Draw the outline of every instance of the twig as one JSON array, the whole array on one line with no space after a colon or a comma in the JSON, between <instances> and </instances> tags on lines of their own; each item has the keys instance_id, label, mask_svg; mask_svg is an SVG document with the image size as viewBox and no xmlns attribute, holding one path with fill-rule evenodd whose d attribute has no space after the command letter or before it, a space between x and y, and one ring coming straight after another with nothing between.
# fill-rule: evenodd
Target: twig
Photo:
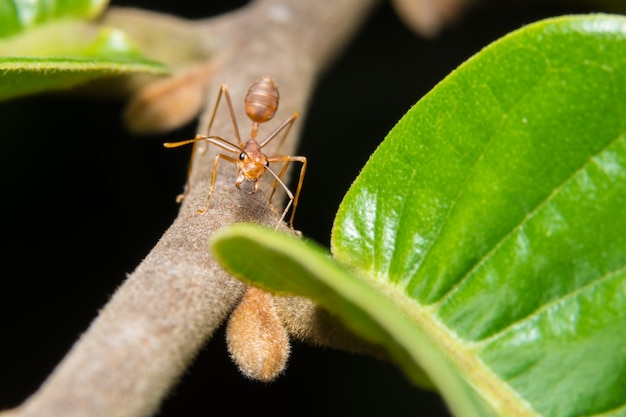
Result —
<instances>
[{"instance_id":1,"label":"twig","mask_svg":"<svg viewBox=\"0 0 626 417\"><path fill-rule=\"evenodd\" d=\"M218 175L210 209L205 215L198 215L197 209L205 204L214 151L210 149L206 155L198 155L191 177L190 193L183 203L178 217L146 258L127 279L39 390L17 409L1 413L1 417L30 416L82 416L130 417L152 415L201 347L225 319L242 294L244 286L224 273L208 253L207 240L212 232L232 222L251 221L274 226L277 216L268 208L266 192L251 196L234 189L231 175ZM114 11L108 17L107 22L140 29L143 19L145 31L168 31L157 23L166 20L178 28L188 27L187 40L196 36L198 50L189 54L201 55L212 51L210 81L199 79L198 86L208 85L203 95L205 106L198 131L204 133L208 113L212 107L220 84L227 83L232 95L242 99L248 86L261 75L269 72L278 83L282 94L277 120L294 111L305 111L316 76L351 36L376 0L309 1L293 0L259 0L234 13L204 21L186 22L149 13L129 10ZM293 152L302 122L297 122L282 152ZM230 132L230 120L223 118L216 122L215 131ZM324 343L324 331L311 336L299 329L300 336ZM327 344L342 346L342 337L334 332ZM242 109L238 107L238 121L246 121ZM299 311L296 300L286 311Z\"/></svg>"}]
</instances>

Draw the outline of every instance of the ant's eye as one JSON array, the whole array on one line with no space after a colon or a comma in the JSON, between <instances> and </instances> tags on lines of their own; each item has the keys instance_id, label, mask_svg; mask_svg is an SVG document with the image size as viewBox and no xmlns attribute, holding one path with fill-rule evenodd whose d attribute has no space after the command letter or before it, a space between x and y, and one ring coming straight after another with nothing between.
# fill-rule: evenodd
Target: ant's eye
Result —
<instances>
[{"instance_id":1,"label":"ant's eye","mask_svg":"<svg viewBox=\"0 0 626 417\"><path fill-rule=\"evenodd\" d=\"M246 156L245 152L243 152L239 154L239 160L243 160L242 161L246 158Z\"/></svg>"},{"instance_id":2,"label":"ant's eye","mask_svg":"<svg viewBox=\"0 0 626 417\"><path fill-rule=\"evenodd\" d=\"M266 167L269 167L270 163L269 165L269 161L266 161L265 164Z\"/></svg>"}]
</instances>

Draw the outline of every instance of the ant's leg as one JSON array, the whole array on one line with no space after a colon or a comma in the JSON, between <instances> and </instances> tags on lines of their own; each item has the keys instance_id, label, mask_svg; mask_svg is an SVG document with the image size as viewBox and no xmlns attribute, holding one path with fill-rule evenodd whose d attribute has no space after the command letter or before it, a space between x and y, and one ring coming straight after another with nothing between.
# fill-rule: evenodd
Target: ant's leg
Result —
<instances>
[{"instance_id":1,"label":"ant's leg","mask_svg":"<svg viewBox=\"0 0 626 417\"><path fill-rule=\"evenodd\" d=\"M207 136L210 135L210 132L216 116L217 110L219 106L221 99L222 96L227 89L226 85L222 85L220 88L213 110L211 117L207 126Z\"/></svg>"},{"instance_id":2,"label":"ant's leg","mask_svg":"<svg viewBox=\"0 0 626 417\"><path fill-rule=\"evenodd\" d=\"M235 137L239 146L243 148L244 145L241 139L235 114L231 98L228 89L226 85L222 85L220 90L220 94L224 94L225 98L228 108L232 124ZM209 128L209 130L214 120L215 115L215 111L214 111Z\"/></svg>"},{"instance_id":3,"label":"ant's leg","mask_svg":"<svg viewBox=\"0 0 626 417\"><path fill-rule=\"evenodd\" d=\"M299 112L294 112L290 118L288 119L289 121L286 126L284 133L276 149L280 149L288 136L289 133L292 126L295 121L299 116Z\"/></svg>"},{"instance_id":4,"label":"ant's leg","mask_svg":"<svg viewBox=\"0 0 626 417\"><path fill-rule=\"evenodd\" d=\"M209 134L215 119L221 100L222 95L224 95L229 111L235 135L238 142L241 146L241 141L237 123L234 112L231 98L226 85L221 85L207 128L207 135ZM196 153L197 152L203 154L206 152L206 148L198 150L198 139L204 138L204 136L197 134L192 148L190 160L187 173L187 178L183 194L177 195L176 200L179 204L188 194L190 189L190 178Z\"/></svg>"},{"instance_id":5,"label":"ant's leg","mask_svg":"<svg viewBox=\"0 0 626 417\"><path fill-rule=\"evenodd\" d=\"M217 100L215 105L209 122L207 128L207 136L209 136L213 124L215 119L222 95L224 95L229 112L235 136L239 145L243 146L240 135L233 107L231 98L228 89L226 85L221 85Z\"/></svg>"},{"instance_id":6,"label":"ant's leg","mask_svg":"<svg viewBox=\"0 0 626 417\"><path fill-rule=\"evenodd\" d=\"M212 172L210 189L205 207L202 209L198 209L198 213L203 214L207 211L210 203L210 199L213 194L214 190L214 186L219 159L223 159L227 161L235 164L237 163L236 159L230 157L222 154L217 154L214 160L213 168Z\"/></svg>"},{"instance_id":7,"label":"ant's leg","mask_svg":"<svg viewBox=\"0 0 626 417\"><path fill-rule=\"evenodd\" d=\"M289 189L279 177L276 173L269 168L266 169L276 178L276 182L280 184L288 195L289 201L286 206L281 215L277 223L276 222L275 231L283 221L293 201L294 197L293 193ZM273 206L272 209L275 212L277 212Z\"/></svg>"},{"instance_id":8,"label":"ant's leg","mask_svg":"<svg viewBox=\"0 0 626 417\"><path fill-rule=\"evenodd\" d=\"M274 182L272 187L272 191L269 197L269 204L271 208L274 212L277 212L276 208L274 207L272 203L273 195L274 195L279 184L279 179L282 179L283 176L287 170L290 163L290 159L287 159L280 172Z\"/></svg>"},{"instance_id":9,"label":"ant's leg","mask_svg":"<svg viewBox=\"0 0 626 417\"><path fill-rule=\"evenodd\" d=\"M213 124L220 104L222 95L226 95L228 104L230 101L230 99L226 85L222 85L220 88L209 122L207 126L207 136L209 136ZM192 161L196 150L197 143L194 143L192 151ZM206 146L199 151L203 154L206 153ZM202 135L197 135L196 138L197 138Z\"/></svg>"},{"instance_id":10,"label":"ant's leg","mask_svg":"<svg viewBox=\"0 0 626 417\"><path fill-rule=\"evenodd\" d=\"M191 140L193 143L190 160L188 167L187 174L186 182L185 184L183 193L177 195L176 200L177 203L181 203L183 199L187 196L190 190L190 178L193 167L193 164L196 150L197 142L198 140L204 138L200 135L196 135L195 139ZM191 141L182 141L181 144L184 142L185 144ZM172 147L174 146L169 146L165 145L168 147Z\"/></svg>"},{"instance_id":11,"label":"ant's leg","mask_svg":"<svg viewBox=\"0 0 626 417\"><path fill-rule=\"evenodd\" d=\"M190 178L196 153L199 152L203 154L206 152L206 148L198 150L197 140L193 142L189 165L187 172L187 177L183 193L176 196L176 202L179 203L188 195L190 188ZM222 85L218 94L211 117L208 126L209 133L214 120L215 116L220 103L221 97L227 87L224 85ZM197 134L195 139L199 139L202 135Z\"/></svg>"},{"instance_id":12,"label":"ant's leg","mask_svg":"<svg viewBox=\"0 0 626 417\"><path fill-rule=\"evenodd\" d=\"M285 189L290 199L290 200L282 214L280 221L282 221L290 207L292 206L292 212L289 223L290 226L293 230L293 222L295 215L295 210L296 210L306 170L307 161L306 157L300 156L282 156L280 157L271 157L267 159L271 162L285 162L285 165L278 175L274 174L275 178L274 187L270 197L270 206L271 204L271 199L273 196L277 186L279 184ZM300 172L295 194L291 193L291 192L281 179L286 171L289 164L291 161L301 162L302 166ZM271 171L273 175L273 171Z\"/></svg>"},{"instance_id":13,"label":"ant's leg","mask_svg":"<svg viewBox=\"0 0 626 417\"><path fill-rule=\"evenodd\" d=\"M299 116L299 112L294 112L291 116L284 121L265 139L258 145L262 148L273 139L284 129L284 133L278 145L275 149L280 149L290 130L292 125Z\"/></svg>"},{"instance_id":14,"label":"ant's leg","mask_svg":"<svg viewBox=\"0 0 626 417\"><path fill-rule=\"evenodd\" d=\"M291 157L291 161L297 161L302 163L302 165L296 190L293 202L292 212L289 223L290 226L293 230L293 223L297 206L298 205L299 197L303 182L305 173L306 171L307 161L306 157L297 156L295 157Z\"/></svg>"}]
</instances>

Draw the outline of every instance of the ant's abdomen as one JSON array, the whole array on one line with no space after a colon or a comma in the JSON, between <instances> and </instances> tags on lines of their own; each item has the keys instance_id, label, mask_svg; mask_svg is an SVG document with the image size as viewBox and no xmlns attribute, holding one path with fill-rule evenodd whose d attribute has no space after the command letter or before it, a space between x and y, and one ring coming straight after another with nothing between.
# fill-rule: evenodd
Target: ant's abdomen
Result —
<instances>
[{"instance_id":1,"label":"ant's abdomen","mask_svg":"<svg viewBox=\"0 0 626 417\"><path fill-rule=\"evenodd\" d=\"M247 115L253 122L260 123L266 122L273 118L277 110L279 101L279 94L277 86L271 77L267 75L254 82L249 89L245 99L245 110Z\"/></svg>"}]
</instances>

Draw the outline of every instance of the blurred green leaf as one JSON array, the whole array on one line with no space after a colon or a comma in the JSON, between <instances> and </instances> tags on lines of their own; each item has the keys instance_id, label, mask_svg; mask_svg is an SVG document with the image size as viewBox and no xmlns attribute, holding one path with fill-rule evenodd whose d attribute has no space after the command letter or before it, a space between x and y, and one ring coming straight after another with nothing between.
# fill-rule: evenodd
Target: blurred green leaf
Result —
<instances>
[{"instance_id":1,"label":"blurred green leaf","mask_svg":"<svg viewBox=\"0 0 626 417\"><path fill-rule=\"evenodd\" d=\"M626 17L605 15L585 15L548 19L521 29L492 44L457 69L407 113L378 148L345 197L336 218L331 241L333 255L340 264L316 269L316 263L332 263L329 258L302 246L240 226L218 233L212 242L215 254L232 273L266 289L308 295L337 314L360 335L384 344L411 376L420 365L439 388L456 415L533 416L626 415L626 52ZM331 273L325 268L335 268L343 273ZM376 288L379 298L368 293Z\"/></svg>"},{"instance_id":2,"label":"blurred green leaf","mask_svg":"<svg viewBox=\"0 0 626 417\"><path fill-rule=\"evenodd\" d=\"M99 78L140 73L163 74L167 73L167 68L162 64L146 58L135 47L130 39L120 30L106 27L99 27L89 22L61 20L38 27L0 42L0 101L33 93L70 88Z\"/></svg>"},{"instance_id":3,"label":"blurred green leaf","mask_svg":"<svg viewBox=\"0 0 626 417\"><path fill-rule=\"evenodd\" d=\"M54 21L62 19L89 19L94 18L100 14L108 4L108 0L0 0L0 38L10 36L46 22Z\"/></svg>"}]
</instances>

